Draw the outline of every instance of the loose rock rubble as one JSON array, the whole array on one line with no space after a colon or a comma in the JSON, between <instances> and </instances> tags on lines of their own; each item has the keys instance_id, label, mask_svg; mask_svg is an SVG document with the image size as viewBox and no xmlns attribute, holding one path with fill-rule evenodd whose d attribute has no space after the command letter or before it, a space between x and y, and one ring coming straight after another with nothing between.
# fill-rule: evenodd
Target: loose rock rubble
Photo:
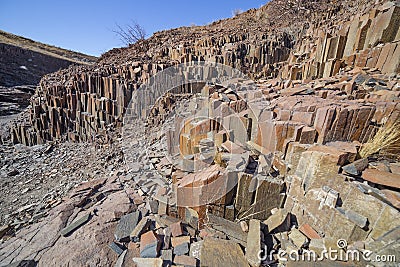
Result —
<instances>
[{"instance_id":1,"label":"loose rock rubble","mask_svg":"<svg viewBox=\"0 0 400 267\"><path fill-rule=\"evenodd\" d=\"M28 147L20 145L10 146L4 145L0 147L0 159L2 168L0 169L1 189L0 219L2 224L7 223L12 229L16 230L25 225L34 223L46 216L50 208L54 207L63 202L63 197L80 182L90 180L100 176L107 176L119 170L123 161L118 148L111 146L95 147L91 144L79 143L70 143L57 143Z\"/></svg>"},{"instance_id":2,"label":"loose rock rubble","mask_svg":"<svg viewBox=\"0 0 400 267\"><path fill-rule=\"evenodd\" d=\"M6 151L17 154L4 159L2 174L15 181L27 173L25 157L47 159L56 171L46 170L51 175L73 167L77 170L66 188L57 197L64 196L38 222L19 229L14 222L1 227L0 264L9 264L24 260L40 266L67 265L130 266L300 266L308 264L305 254L321 258L315 265L354 266L395 266L400 258L398 250L400 223L400 152L398 131L400 127L399 60L396 56L399 39L398 20L399 3L393 1L357 2L354 6L346 1L338 1L339 8L322 0L318 7L303 1L287 1L290 7L275 15L282 17L293 16L293 25L275 19L265 20L277 29L276 38L290 34L296 41L283 47L276 41L270 50L234 50L247 42L228 23L249 21L249 15L266 16L283 5L283 1L272 1L268 5L233 19L194 29L181 29L158 33L150 39L129 48L108 52L96 68L78 67L58 72L43 79L33 99L29 123L15 122L11 142L29 144L46 143L30 147L18 145ZM205 54L229 65L243 68L257 78L253 81L242 77L175 87L167 93L159 89L140 95L139 87L151 77L175 63L204 58ZM393 257L385 263L340 258L339 262L325 255L329 250L357 253L371 252L371 258L382 255ZM307 30L300 34L303 24L298 18L305 15L294 8L312 12ZM179 46L179 33L193 35L194 41ZM226 34L215 40L220 25L226 25ZM201 76L197 69L192 67L182 75ZM153 44L165 35L172 39L159 46ZM232 53L220 54L218 48L230 46ZM61 139L83 143L62 142L48 145L48 141ZM142 55L142 61L118 63ZM82 148L90 149L94 159L82 153ZM129 112L146 115L144 121L138 116L129 116ZM260 28L250 34L255 41ZM205 67L203 73L219 71ZM18 160L18 148L24 151ZM338 25L332 25L333 19L338 19ZM148 48L146 53L141 50L141 45ZM233 51L244 55L235 57Z\"/></svg>"}]
</instances>

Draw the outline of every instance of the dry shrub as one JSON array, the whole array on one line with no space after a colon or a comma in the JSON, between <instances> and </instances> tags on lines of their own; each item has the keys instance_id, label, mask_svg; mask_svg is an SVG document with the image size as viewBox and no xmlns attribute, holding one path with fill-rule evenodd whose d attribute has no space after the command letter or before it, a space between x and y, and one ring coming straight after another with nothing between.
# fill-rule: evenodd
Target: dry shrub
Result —
<instances>
[{"instance_id":1,"label":"dry shrub","mask_svg":"<svg viewBox=\"0 0 400 267\"><path fill-rule=\"evenodd\" d=\"M214 160L215 164L216 164L224 168L228 167L227 166L226 162L224 161L223 161L222 157L222 153L218 151L217 151L215 155Z\"/></svg>"},{"instance_id":2,"label":"dry shrub","mask_svg":"<svg viewBox=\"0 0 400 267\"><path fill-rule=\"evenodd\" d=\"M133 23L126 25L125 27L119 26L121 25L116 24L117 29L112 31L115 33L119 36L121 41L125 43L128 46L136 43L145 39L147 34L145 30L141 25L134 21L131 22Z\"/></svg>"},{"instance_id":3,"label":"dry shrub","mask_svg":"<svg viewBox=\"0 0 400 267\"><path fill-rule=\"evenodd\" d=\"M383 156L387 156L391 157L400 158L400 121L397 121L393 123L387 123L386 125L379 129L375 136L366 143L363 146L360 152L360 156L364 158L378 153Z\"/></svg>"}]
</instances>

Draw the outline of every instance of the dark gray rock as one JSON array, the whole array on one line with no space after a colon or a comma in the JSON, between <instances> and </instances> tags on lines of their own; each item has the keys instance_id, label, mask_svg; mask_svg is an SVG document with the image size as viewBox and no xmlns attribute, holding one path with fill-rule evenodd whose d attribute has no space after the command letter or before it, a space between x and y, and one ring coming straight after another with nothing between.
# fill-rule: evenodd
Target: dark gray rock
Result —
<instances>
[{"instance_id":1,"label":"dark gray rock","mask_svg":"<svg viewBox=\"0 0 400 267\"><path fill-rule=\"evenodd\" d=\"M19 171L15 169L12 170L6 174L9 176L15 176L19 174Z\"/></svg>"},{"instance_id":2,"label":"dark gray rock","mask_svg":"<svg viewBox=\"0 0 400 267\"><path fill-rule=\"evenodd\" d=\"M23 260L21 261L15 262L5 266L3 267L33 267L37 266L37 263L33 260Z\"/></svg>"},{"instance_id":3,"label":"dark gray rock","mask_svg":"<svg viewBox=\"0 0 400 267\"><path fill-rule=\"evenodd\" d=\"M335 209L337 210L344 216L355 224L359 226L360 228L364 228L368 223L368 218L367 218L356 212L352 210L346 210L342 208L338 207Z\"/></svg>"},{"instance_id":4,"label":"dark gray rock","mask_svg":"<svg viewBox=\"0 0 400 267\"><path fill-rule=\"evenodd\" d=\"M159 204L157 200L153 200L149 202L150 211L154 214L157 214L158 212L158 208Z\"/></svg>"},{"instance_id":5,"label":"dark gray rock","mask_svg":"<svg viewBox=\"0 0 400 267\"><path fill-rule=\"evenodd\" d=\"M148 231L150 232L145 233L141 236L140 245L140 256L143 258L154 258L158 257L161 245L161 241L158 236L157 234L152 231Z\"/></svg>"},{"instance_id":6,"label":"dark gray rock","mask_svg":"<svg viewBox=\"0 0 400 267\"><path fill-rule=\"evenodd\" d=\"M352 163L342 167L343 171L348 174L356 176L361 174L363 170L365 170L368 166L368 159L366 158L355 161L355 162Z\"/></svg>"},{"instance_id":7,"label":"dark gray rock","mask_svg":"<svg viewBox=\"0 0 400 267\"><path fill-rule=\"evenodd\" d=\"M114 252L120 256L124 251L124 249L122 249L120 245L119 245L114 242L113 241L110 245L109 243L109 248L111 248Z\"/></svg>"},{"instance_id":8,"label":"dark gray rock","mask_svg":"<svg viewBox=\"0 0 400 267\"><path fill-rule=\"evenodd\" d=\"M76 220L69 225L60 231L62 236L67 236L74 232L77 229L90 220L91 216L90 212L89 214L86 215L82 217L77 220Z\"/></svg>"},{"instance_id":9,"label":"dark gray rock","mask_svg":"<svg viewBox=\"0 0 400 267\"><path fill-rule=\"evenodd\" d=\"M173 253L176 255L181 256L179 255L184 255L188 253L189 253L189 243L185 242L186 243L183 243L175 247L174 248Z\"/></svg>"},{"instance_id":10,"label":"dark gray rock","mask_svg":"<svg viewBox=\"0 0 400 267\"><path fill-rule=\"evenodd\" d=\"M134 230L138 223L141 217L141 213L138 211L122 216L118 224L114 234L116 240L120 242L127 242L129 241L131 232Z\"/></svg>"}]
</instances>

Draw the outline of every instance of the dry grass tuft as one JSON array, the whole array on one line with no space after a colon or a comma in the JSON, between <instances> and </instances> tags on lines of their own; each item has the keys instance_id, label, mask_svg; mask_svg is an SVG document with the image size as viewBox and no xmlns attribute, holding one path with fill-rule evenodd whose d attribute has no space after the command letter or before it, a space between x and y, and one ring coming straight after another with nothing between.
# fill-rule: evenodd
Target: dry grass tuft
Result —
<instances>
[{"instance_id":1,"label":"dry grass tuft","mask_svg":"<svg viewBox=\"0 0 400 267\"><path fill-rule=\"evenodd\" d=\"M379 129L375 136L366 143L363 146L360 152L360 156L363 158L370 156L374 154L379 153L384 156L391 156L400 157L399 153L400 151L400 121L386 125Z\"/></svg>"},{"instance_id":2,"label":"dry grass tuft","mask_svg":"<svg viewBox=\"0 0 400 267\"><path fill-rule=\"evenodd\" d=\"M222 160L222 153L218 151L217 151L214 158L214 162L218 165L224 168L228 167L227 166L227 163L226 162Z\"/></svg>"}]
</instances>

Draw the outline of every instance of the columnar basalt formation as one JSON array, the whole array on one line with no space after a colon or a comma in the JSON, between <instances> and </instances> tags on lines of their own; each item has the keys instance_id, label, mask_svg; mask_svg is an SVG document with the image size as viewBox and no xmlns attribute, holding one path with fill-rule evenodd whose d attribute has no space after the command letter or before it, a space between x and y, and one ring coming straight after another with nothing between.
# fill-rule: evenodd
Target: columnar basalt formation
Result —
<instances>
[{"instance_id":1,"label":"columnar basalt formation","mask_svg":"<svg viewBox=\"0 0 400 267\"><path fill-rule=\"evenodd\" d=\"M274 1L259 10L251 10L233 19L216 22L208 26L176 29L157 33L150 39L126 49L116 49L106 53L97 67L75 68L50 75L42 81L32 102L31 116L29 125L20 124L14 128L13 143L34 144L60 138L66 134L68 140L90 140L90 135L106 128L105 126L118 121L130 99L132 91L136 89L152 75L172 64L203 60L221 63L238 69L253 77L277 77L281 66L289 57L290 53L296 45L300 47L306 43L302 40L303 32L308 28L324 31L319 25L336 19L349 20L348 16L369 7L369 2L351 11L347 10L349 4L345 1L338 6L324 1L319 4L311 5L299 1L300 8L289 16L293 8L287 8L284 2ZM319 49L325 51L325 46L320 45ZM327 59L324 52L323 59ZM327 76L337 74L333 72Z\"/></svg>"},{"instance_id":2,"label":"columnar basalt formation","mask_svg":"<svg viewBox=\"0 0 400 267\"><path fill-rule=\"evenodd\" d=\"M15 127L13 137L14 142L29 144L41 143L47 140L59 139L67 133L66 139L73 141L89 141L93 134L99 133L109 125L121 123L125 108L131 97L132 91L138 88L137 82L147 80L151 74L155 74L164 65L150 64L141 64L137 62L121 68L109 67L99 71L93 71L82 69L70 72L66 71L52 75L42 81L38 88L37 93L32 99L31 121L33 128L23 125ZM58 77L62 77L63 81L57 81Z\"/></svg>"},{"instance_id":3,"label":"columnar basalt formation","mask_svg":"<svg viewBox=\"0 0 400 267\"><path fill-rule=\"evenodd\" d=\"M305 164L319 166L318 162L305 163L299 157L306 151L315 151L314 154L337 155L333 170L337 175L339 167L352 162L356 159L358 148L373 137L381 124L394 123L399 120L400 110L399 102L390 102L373 99L374 89L368 95L366 103L361 102L352 95L357 93L357 89L349 95L343 94L341 80L347 80L345 75L286 88L276 80L269 83L259 84L256 90L243 90L235 93L230 89L213 89L207 88L206 92L212 92L208 100L199 102L204 107L193 105L205 111L197 119L183 120L180 116L175 116L175 121L166 134L168 153L172 155L178 154L178 164L188 171L200 171L191 176L184 173L176 174L175 179L183 179L177 184L178 190L177 203L194 209L203 206L194 196L218 192L209 188L202 188L206 193L193 188L193 192L184 190L179 194L179 188L196 187L203 178L208 169L202 170L214 160L215 151L205 149L206 143L211 143L211 148L215 145L222 154L221 159L229 163L224 164L231 171L239 173L237 190L232 197L237 200L234 209L228 212L229 203L233 204L232 200L226 201L220 208L220 215L232 219L240 217L241 212L246 211L249 217L267 218L272 208L280 206L280 195L283 189L284 176L288 178L297 173L299 161ZM249 187L259 170L262 175L260 184L276 184L275 193L261 193L262 186L249 195ZM251 162L268 167L267 161L282 178L271 177L269 181L264 181L263 175L271 175L270 170L266 172L259 168L257 172L253 168ZM278 201L270 208L265 210L265 203L258 207L257 204L264 203L258 196L262 197L269 196L268 203L273 199ZM232 155L240 154L243 159L241 169L236 164L232 171L229 167L231 163L237 164ZM360 73L356 77L377 77L372 74ZM253 158L246 154L251 151L255 152ZM185 114L184 109L178 110L177 114ZM320 182L326 178L318 177ZM174 146L174 141L180 144ZM310 168L306 165L301 168Z\"/></svg>"},{"instance_id":4,"label":"columnar basalt formation","mask_svg":"<svg viewBox=\"0 0 400 267\"><path fill-rule=\"evenodd\" d=\"M325 251L335 249L341 253L352 252L400 257L398 250L400 222L400 154L399 139L400 115L399 36L399 1L285 1L273 0L266 6L207 26L176 29L157 33L152 37L131 47L107 52L96 66L72 67L44 77L33 98L28 121L16 122L12 131L12 142L30 145L53 140L91 142L103 135L105 143L123 144L124 168L111 173L109 177L83 183L73 190L69 198L48 219L54 238L61 236L48 249L36 244L33 250L21 245L23 238L14 238L0 245L0 264L27 258L45 266L56 262L53 254L64 256L63 247L69 244L83 247L67 256L66 263L76 264L78 258L89 264L96 260L104 266L116 261L118 267L132 264L158 266L169 265L200 266L206 265L259 266L270 264L289 266L302 263L277 256L292 254L324 256ZM340 258L336 265L343 266L362 264L356 260ZM92 243L102 247L102 258L89 248ZM31 238L38 244L42 238L36 235ZM97 232L87 238L84 231ZM97 239L99 231L107 233ZM324 264L333 263L326 259L322 259Z\"/></svg>"},{"instance_id":5,"label":"columnar basalt formation","mask_svg":"<svg viewBox=\"0 0 400 267\"><path fill-rule=\"evenodd\" d=\"M332 22L321 27L310 27L300 41L288 60L288 64L283 67L282 72L282 78L287 79L298 80L310 78L316 78L329 77L338 73L341 69L358 67L363 68L375 68L383 73L390 74L398 73L400 69L400 22L398 18L400 13L400 6L395 2L387 2L385 4L372 8L366 13L352 16L349 21L339 24Z\"/></svg>"}]
</instances>

